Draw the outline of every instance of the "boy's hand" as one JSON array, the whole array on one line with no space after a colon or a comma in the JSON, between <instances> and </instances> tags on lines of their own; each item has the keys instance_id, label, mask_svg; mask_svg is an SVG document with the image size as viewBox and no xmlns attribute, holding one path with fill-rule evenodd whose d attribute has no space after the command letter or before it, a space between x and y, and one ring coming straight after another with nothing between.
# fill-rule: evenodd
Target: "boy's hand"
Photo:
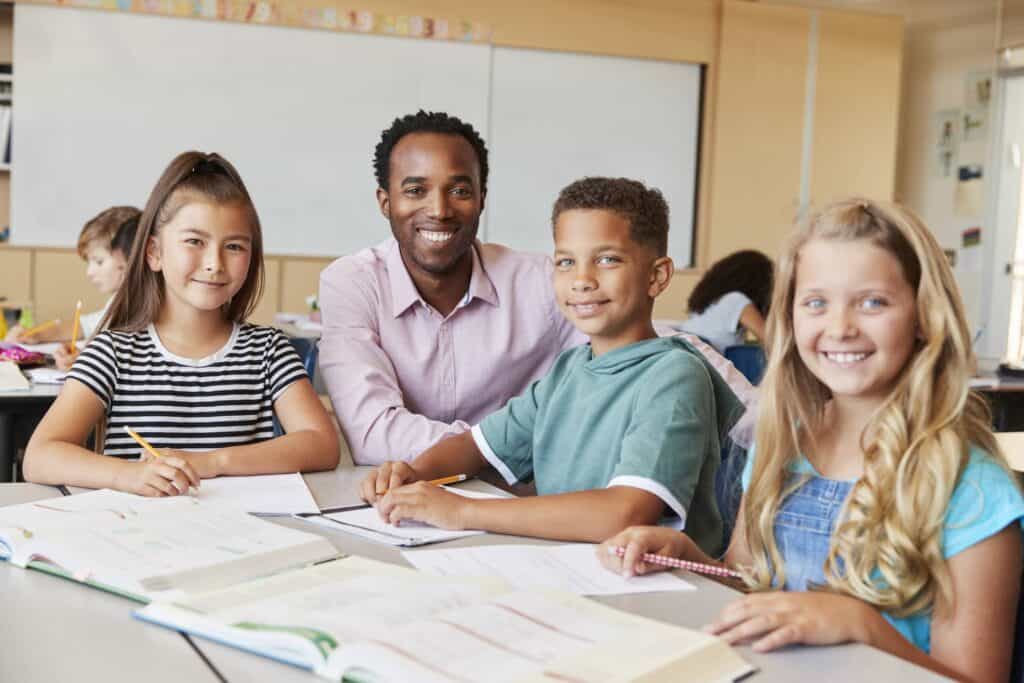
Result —
<instances>
[{"instance_id":1,"label":"boy's hand","mask_svg":"<svg viewBox=\"0 0 1024 683\"><path fill-rule=\"evenodd\" d=\"M199 478L194 469L186 461L171 455L156 459L145 453L141 461L124 463L124 468L114 481L114 489L152 497L174 496L187 493L190 486L199 486Z\"/></svg>"},{"instance_id":2,"label":"boy's hand","mask_svg":"<svg viewBox=\"0 0 1024 683\"><path fill-rule=\"evenodd\" d=\"M754 651L763 652L794 644L825 645L842 643L864 639L858 631L879 614L867 604L853 597L817 591L801 592L772 591L747 595L726 606L715 620L705 630L724 639L731 644L751 641Z\"/></svg>"},{"instance_id":3,"label":"boy's hand","mask_svg":"<svg viewBox=\"0 0 1024 683\"><path fill-rule=\"evenodd\" d=\"M421 479L418 473L408 463L400 461L388 461L371 471L360 484L360 497L368 503L374 504L390 490Z\"/></svg>"},{"instance_id":4,"label":"boy's hand","mask_svg":"<svg viewBox=\"0 0 1024 683\"><path fill-rule=\"evenodd\" d=\"M78 356L78 351L72 352L69 344L63 344L55 350L54 355L55 363L57 368L63 371L68 371Z\"/></svg>"},{"instance_id":5,"label":"boy's hand","mask_svg":"<svg viewBox=\"0 0 1024 683\"><path fill-rule=\"evenodd\" d=\"M693 542L684 534L671 528L652 526L635 526L627 529L600 544L596 550L600 561L607 569L627 577L668 570L665 566L647 563L642 560L643 555L648 553L662 555L675 558L684 558ZM620 557L615 551L616 546L625 549L624 555Z\"/></svg>"},{"instance_id":6,"label":"boy's hand","mask_svg":"<svg viewBox=\"0 0 1024 683\"><path fill-rule=\"evenodd\" d=\"M449 492L438 486L422 481L391 489L377 504L377 508L383 520L391 524L397 524L403 520L415 521L446 529L465 529L465 510L472 501L468 498Z\"/></svg>"}]
</instances>

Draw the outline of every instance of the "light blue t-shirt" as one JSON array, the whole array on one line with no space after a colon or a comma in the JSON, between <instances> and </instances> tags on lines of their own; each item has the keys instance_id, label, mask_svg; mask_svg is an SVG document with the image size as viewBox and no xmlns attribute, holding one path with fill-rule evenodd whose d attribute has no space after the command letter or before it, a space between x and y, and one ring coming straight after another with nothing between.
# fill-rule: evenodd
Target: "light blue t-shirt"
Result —
<instances>
[{"instance_id":1,"label":"light blue t-shirt","mask_svg":"<svg viewBox=\"0 0 1024 683\"><path fill-rule=\"evenodd\" d=\"M786 590L807 590L808 583L824 584L824 563L828 553L831 534L846 498L856 481L839 481L821 477L807 459L801 456L791 467L793 475L806 478L805 482L784 500L776 517L775 528L776 541L786 565ZM1024 523L1024 497L1009 473L984 451L972 447L969 460L951 497L944 523L941 541L944 559L948 559L999 532L1011 523ZM931 613L925 613L899 618L883 612L883 616L909 641L925 652L930 652ZM751 479L755 450L752 445L742 476L743 490L747 489Z\"/></svg>"},{"instance_id":2,"label":"light blue t-shirt","mask_svg":"<svg viewBox=\"0 0 1024 683\"><path fill-rule=\"evenodd\" d=\"M753 303L746 295L736 290L723 295L699 313L693 313L676 328L680 331L696 335L706 340L723 355L727 347L744 343L744 332L740 325L740 317L744 309Z\"/></svg>"}]
</instances>

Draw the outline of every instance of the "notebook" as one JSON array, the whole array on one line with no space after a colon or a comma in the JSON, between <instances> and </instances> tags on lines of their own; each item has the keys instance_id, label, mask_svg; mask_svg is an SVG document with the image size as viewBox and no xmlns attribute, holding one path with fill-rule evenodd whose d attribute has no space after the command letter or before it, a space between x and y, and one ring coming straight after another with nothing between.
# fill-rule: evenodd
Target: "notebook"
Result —
<instances>
[{"instance_id":1,"label":"notebook","mask_svg":"<svg viewBox=\"0 0 1024 683\"><path fill-rule=\"evenodd\" d=\"M190 496L148 498L107 490L96 491L0 508L0 557L22 568L31 568L82 582L144 603L157 598L166 599L235 584L252 578L337 557L338 553L328 541L320 536L266 522L230 505L208 502Z\"/></svg>"},{"instance_id":2,"label":"notebook","mask_svg":"<svg viewBox=\"0 0 1024 683\"><path fill-rule=\"evenodd\" d=\"M288 572L173 602L155 602L135 612L137 618L307 669L332 681L430 683L460 681L503 683L534 681L732 681L754 670L727 643L710 635L624 613L575 595L546 591L514 591L496 581L437 577L353 556L309 568Z\"/></svg>"},{"instance_id":3,"label":"notebook","mask_svg":"<svg viewBox=\"0 0 1024 683\"><path fill-rule=\"evenodd\" d=\"M29 390L31 386L29 382L20 370L17 364L12 361L0 361L0 392L25 391Z\"/></svg>"},{"instance_id":4,"label":"notebook","mask_svg":"<svg viewBox=\"0 0 1024 683\"><path fill-rule=\"evenodd\" d=\"M44 367L29 369L25 371L31 381L37 384L63 384L66 378L66 372L55 368Z\"/></svg>"},{"instance_id":5,"label":"notebook","mask_svg":"<svg viewBox=\"0 0 1024 683\"><path fill-rule=\"evenodd\" d=\"M366 505L354 509L348 508L337 511L327 510L318 515L299 515L300 519L338 531L342 531L388 545L403 547L412 547L455 539L485 533L478 530L445 530L427 524L406 521L399 525L392 525L382 520L376 508ZM454 488L444 487L448 491L460 495L473 498L505 498L506 496Z\"/></svg>"}]
</instances>

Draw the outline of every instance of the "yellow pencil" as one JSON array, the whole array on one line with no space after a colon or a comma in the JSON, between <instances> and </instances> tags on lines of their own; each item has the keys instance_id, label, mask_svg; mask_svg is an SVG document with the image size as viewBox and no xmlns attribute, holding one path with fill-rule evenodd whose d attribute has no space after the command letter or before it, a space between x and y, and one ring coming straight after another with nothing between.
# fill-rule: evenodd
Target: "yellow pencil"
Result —
<instances>
[{"instance_id":1,"label":"yellow pencil","mask_svg":"<svg viewBox=\"0 0 1024 683\"><path fill-rule=\"evenodd\" d=\"M430 480L427 483L438 486L441 486L464 481L468 478L466 474L459 474Z\"/></svg>"},{"instance_id":2,"label":"yellow pencil","mask_svg":"<svg viewBox=\"0 0 1024 683\"><path fill-rule=\"evenodd\" d=\"M127 433L152 456L159 460L163 457L159 452L140 435L126 425L122 429ZM189 485L188 492L191 495L195 496L195 491L193 486Z\"/></svg>"},{"instance_id":3,"label":"yellow pencil","mask_svg":"<svg viewBox=\"0 0 1024 683\"><path fill-rule=\"evenodd\" d=\"M59 323L60 319L54 319L35 326L23 332L23 337L30 337Z\"/></svg>"},{"instance_id":4,"label":"yellow pencil","mask_svg":"<svg viewBox=\"0 0 1024 683\"><path fill-rule=\"evenodd\" d=\"M80 323L80 316L82 305L81 299L77 303L74 318L73 328L70 345L70 350L72 354L76 353L76 341ZM137 439L142 437L134 435Z\"/></svg>"},{"instance_id":5,"label":"yellow pencil","mask_svg":"<svg viewBox=\"0 0 1024 683\"><path fill-rule=\"evenodd\" d=\"M142 437L128 426L124 426L124 431L127 433L141 446L151 455L157 459L162 459L161 454L150 444Z\"/></svg>"}]
</instances>

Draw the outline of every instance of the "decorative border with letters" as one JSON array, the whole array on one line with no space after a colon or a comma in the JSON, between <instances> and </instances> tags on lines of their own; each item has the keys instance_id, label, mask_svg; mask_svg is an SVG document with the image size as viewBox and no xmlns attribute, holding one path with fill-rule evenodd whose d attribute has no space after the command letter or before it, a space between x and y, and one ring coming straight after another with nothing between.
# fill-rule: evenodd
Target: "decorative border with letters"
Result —
<instances>
[{"instance_id":1,"label":"decorative border with letters","mask_svg":"<svg viewBox=\"0 0 1024 683\"><path fill-rule=\"evenodd\" d=\"M333 31L395 36L445 41L490 43L492 34L490 27L484 24L467 20L377 13L365 10L357 10L331 5L329 0L213 0L15 0L34 4L95 9L184 18L194 18L255 24L310 28Z\"/></svg>"}]
</instances>

